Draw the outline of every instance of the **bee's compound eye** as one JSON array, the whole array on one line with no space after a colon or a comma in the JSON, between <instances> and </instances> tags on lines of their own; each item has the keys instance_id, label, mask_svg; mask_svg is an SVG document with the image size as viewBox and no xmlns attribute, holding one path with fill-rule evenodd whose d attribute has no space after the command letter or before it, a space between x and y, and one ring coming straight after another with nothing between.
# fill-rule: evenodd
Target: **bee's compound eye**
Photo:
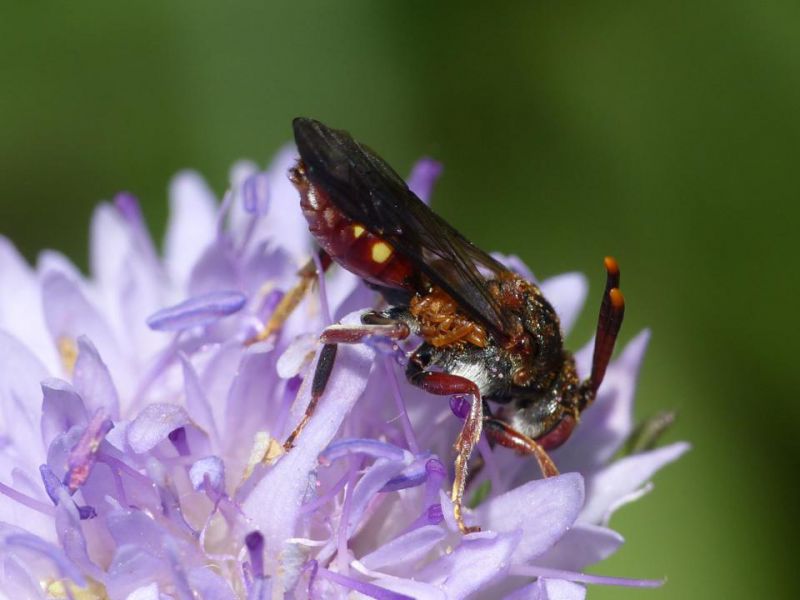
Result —
<instances>
[{"instance_id":1,"label":"bee's compound eye","mask_svg":"<svg viewBox=\"0 0 800 600\"><path fill-rule=\"evenodd\" d=\"M576 420L572 415L566 414L561 419L556 426L544 435L536 440L545 450L551 450L559 447L569 438L576 424Z\"/></svg>"}]
</instances>

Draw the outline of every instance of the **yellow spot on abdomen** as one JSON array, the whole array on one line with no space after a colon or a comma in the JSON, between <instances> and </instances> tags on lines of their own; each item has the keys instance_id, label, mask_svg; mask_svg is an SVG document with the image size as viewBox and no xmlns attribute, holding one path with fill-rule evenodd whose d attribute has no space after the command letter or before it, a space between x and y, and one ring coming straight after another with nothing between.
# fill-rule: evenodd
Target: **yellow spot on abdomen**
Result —
<instances>
[{"instance_id":1,"label":"yellow spot on abdomen","mask_svg":"<svg viewBox=\"0 0 800 600\"><path fill-rule=\"evenodd\" d=\"M385 242L380 241L373 244L371 251L371 257L374 262L379 263L383 263L387 261L391 256L393 252L392 248Z\"/></svg>"},{"instance_id":2,"label":"yellow spot on abdomen","mask_svg":"<svg viewBox=\"0 0 800 600\"><path fill-rule=\"evenodd\" d=\"M359 225L353 225L352 229L354 238L357 239L361 237L365 232L365 228L363 226Z\"/></svg>"}]
</instances>

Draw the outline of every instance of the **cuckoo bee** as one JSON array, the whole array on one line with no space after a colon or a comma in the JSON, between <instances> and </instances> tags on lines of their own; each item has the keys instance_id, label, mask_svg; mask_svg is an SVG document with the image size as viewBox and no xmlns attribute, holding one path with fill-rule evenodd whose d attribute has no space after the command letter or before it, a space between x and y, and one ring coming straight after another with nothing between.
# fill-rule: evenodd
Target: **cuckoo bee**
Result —
<instances>
[{"instance_id":1,"label":"cuckoo bee","mask_svg":"<svg viewBox=\"0 0 800 600\"><path fill-rule=\"evenodd\" d=\"M470 456L482 432L492 442L534 457L545 477L559 473L547 452L567 441L583 410L593 402L606 371L623 318L625 301L619 289L620 273L615 259L605 258L607 280L600 307L591 373L586 380L580 381L572 354L565 349L558 316L536 285L519 276L473 244L425 205L381 157L347 133L308 118L296 118L292 124L300 159L288 175L300 195L300 206L321 249L322 268L334 261L361 278L384 297L387 308L364 313L361 326L333 325L321 335L323 346L312 384L312 397L303 419L284 445L290 448L313 412L329 378L339 343L358 343L374 336L402 340L413 334L423 341L407 362L406 375L409 382L434 395L460 395L470 399L455 446L456 455L452 499L458 527L465 533L479 529L464 524L462 509ZM307 281L316 273L312 264L303 275ZM308 287L307 283L296 289L295 298ZM286 313L291 300L277 314Z\"/></svg>"}]
</instances>

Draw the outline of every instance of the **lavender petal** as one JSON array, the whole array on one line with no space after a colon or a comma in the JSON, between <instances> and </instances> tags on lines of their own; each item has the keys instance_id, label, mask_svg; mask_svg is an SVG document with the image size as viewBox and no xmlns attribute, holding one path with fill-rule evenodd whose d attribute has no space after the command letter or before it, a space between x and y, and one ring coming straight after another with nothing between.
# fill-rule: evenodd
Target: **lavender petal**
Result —
<instances>
[{"instance_id":1,"label":"lavender petal","mask_svg":"<svg viewBox=\"0 0 800 600\"><path fill-rule=\"evenodd\" d=\"M586 588L578 584L571 582L557 579L539 578L533 583L518 589L517 591L507 596L505 600L584 600L586 593Z\"/></svg>"},{"instance_id":2,"label":"lavender petal","mask_svg":"<svg viewBox=\"0 0 800 600\"><path fill-rule=\"evenodd\" d=\"M211 570L206 566L200 566L188 570L187 575L188 582L191 589L193 591L192 598L198 597L204 600L236 600L237 597L228 582L221 576Z\"/></svg>"},{"instance_id":3,"label":"lavender petal","mask_svg":"<svg viewBox=\"0 0 800 600\"><path fill-rule=\"evenodd\" d=\"M577 517L584 501L584 486L582 477L576 473L567 473L559 476L530 482L486 502L476 509L477 520L488 529L500 532L523 530L522 538L511 560L512 564L520 564L544 553L567 532Z\"/></svg>"},{"instance_id":4,"label":"lavender petal","mask_svg":"<svg viewBox=\"0 0 800 600\"><path fill-rule=\"evenodd\" d=\"M13 293L0 293L0 329L20 340L24 340L31 353L40 359L50 372L55 372L59 363L45 322L43 313L39 310L32 310L32 307L40 307L42 303L42 290L33 271L9 240L0 234L0 290L13 290Z\"/></svg>"},{"instance_id":5,"label":"lavender petal","mask_svg":"<svg viewBox=\"0 0 800 600\"><path fill-rule=\"evenodd\" d=\"M166 438L175 429L187 425L190 421L184 409L179 406L171 404L150 404L141 411L127 429L127 442L136 454L140 454L150 450Z\"/></svg>"},{"instance_id":6,"label":"lavender petal","mask_svg":"<svg viewBox=\"0 0 800 600\"><path fill-rule=\"evenodd\" d=\"M415 487L424 483L428 478L428 471L425 466L428 461L428 457L422 456L405 468L395 477L388 481L380 491L384 493Z\"/></svg>"},{"instance_id":7,"label":"lavender petal","mask_svg":"<svg viewBox=\"0 0 800 600\"><path fill-rule=\"evenodd\" d=\"M551 548L544 554L536 558L536 565L544 567L560 568L574 571L578 571L588 566L604 560L617 551L624 541L621 535L610 529L594 525L582 524L576 524Z\"/></svg>"},{"instance_id":8,"label":"lavender petal","mask_svg":"<svg viewBox=\"0 0 800 600\"><path fill-rule=\"evenodd\" d=\"M295 447L278 461L252 490L242 504L243 512L265 536L267 546L273 549L267 559L265 566L266 572L273 576L273 589L285 590L293 586L296 576L285 572L277 560L288 538L292 537L308 484L308 476L316 469L318 455L328 445L352 407L364 391L366 384L366 376L375 354L366 346L340 347L334 371L328 383L325 396L317 407L315 418L310 421L298 439ZM301 411L310 400L310 390L307 386L296 404ZM280 488L281 494L273 493Z\"/></svg>"},{"instance_id":9,"label":"lavender petal","mask_svg":"<svg viewBox=\"0 0 800 600\"><path fill-rule=\"evenodd\" d=\"M498 580L503 579L523 535L520 530L506 533L480 532L463 538L460 545L451 553L429 564L416 574L416 578L441 587L450 598L465 598L478 592Z\"/></svg>"},{"instance_id":10,"label":"lavender petal","mask_svg":"<svg viewBox=\"0 0 800 600\"><path fill-rule=\"evenodd\" d=\"M241 192L244 209L249 213L260 216L265 214L269 208L270 192L269 178L266 173L255 173L246 178L241 186Z\"/></svg>"},{"instance_id":11,"label":"lavender petal","mask_svg":"<svg viewBox=\"0 0 800 600\"><path fill-rule=\"evenodd\" d=\"M411 579L391 578L377 579L373 582L382 588L393 591L416 600L450 600L451 597L443 590L439 586Z\"/></svg>"},{"instance_id":12,"label":"lavender petal","mask_svg":"<svg viewBox=\"0 0 800 600\"><path fill-rule=\"evenodd\" d=\"M319 345L319 336L315 334L305 334L297 337L290 342L285 350L279 357L276 365L278 374L281 378L288 379L299 374L313 357Z\"/></svg>"},{"instance_id":13,"label":"lavender petal","mask_svg":"<svg viewBox=\"0 0 800 600\"><path fill-rule=\"evenodd\" d=\"M44 273L42 282L43 294L43 306L46 322L54 345L58 347L65 342L76 344L79 337L86 336L96 348L115 383L123 389L132 389L135 378L132 364L121 348L106 317L87 298L79 282L59 272L53 271Z\"/></svg>"},{"instance_id":14,"label":"lavender petal","mask_svg":"<svg viewBox=\"0 0 800 600\"><path fill-rule=\"evenodd\" d=\"M339 585L346 589L352 590L377 600L414 600L412 597L389 590L361 580L334 572L321 567L318 571L318 577L326 579Z\"/></svg>"},{"instance_id":15,"label":"lavender petal","mask_svg":"<svg viewBox=\"0 0 800 600\"><path fill-rule=\"evenodd\" d=\"M564 334L568 336L584 305L588 290L588 283L586 277L579 273L565 273L547 279L541 282L540 287L542 292L556 311Z\"/></svg>"},{"instance_id":16,"label":"lavender petal","mask_svg":"<svg viewBox=\"0 0 800 600\"><path fill-rule=\"evenodd\" d=\"M43 460L45 452L43 444L39 442L40 400L39 382L47 376L45 368L31 352L18 340L0 330L0 433L9 438L16 447L25 448L25 461L32 471Z\"/></svg>"},{"instance_id":17,"label":"lavender petal","mask_svg":"<svg viewBox=\"0 0 800 600\"><path fill-rule=\"evenodd\" d=\"M369 569L376 570L389 568L389 572L397 570L402 571L405 565L412 564L421 559L440 543L445 537L446 533L444 529L436 525L426 525L399 536L377 548L377 549L361 558L360 562Z\"/></svg>"},{"instance_id":18,"label":"lavender petal","mask_svg":"<svg viewBox=\"0 0 800 600\"><path fill-rule=\"evenodd\" d=\"M441 175L444 166L439 162L433 159L425 157L417 161L413 167L407 181L409 188L426 204L430 204L430 201L435 183Z\"/></svg>"},{"instance_id":19,"label":"lavender petal","mask_svg":"<svg viewBox=\"0 0 800 600\"><path fill-rule=\"evenodd\" d=\"M80 336L77 341L78 349L78 355L73 372L73 384L85 403L87 410L93 413L98 410L103 410L114 419L118 419L120 407L118 394L107 366L90 340L84 336Z\"/></svg>"},{"instance_id":20,"label":"lavender petal","mask_svg":"<svg viewBox=\"0 0 800 600\"><path fill-rule=\"evenodd\" d=\"M633 401L639 369L650 337L649 331L644 330L627 344L619 357L610 364L596 400L581 416L581 423L566 444L553 453L553 457L561 471L579 470L584 473L590 472L606 464L621 447L633 429ZM590 347L580 353L589 353Z\"/></svg>"},{"instance_id":21,"label":"lavender petal","mask_svg":"<svg viewBox=\"0 0 800 600\"><path fill-rule=\"evenodd\" d=\"M227 240L223 238L208 246L199 258L192 269L188 286L188 292L191 297L204 296L222 290L235 290L240 288L240 280L238 276L239 267L237 265L237 260L232 250L228 245Z\"/></svg>"},{"instance_id":22,"label":"lavender petal","mask_svg":"<svg viewBox=\"0 0 800 600\"><path fill-rule=\"evenodd\" d=\"M362 475L354 489L349 513L348 528L348 538L352 536L367 512L368 505L384 486L408 465L408 461L391 461L384 459L379 459Z\"/></svg>"},{"instance_id":23,"label":"lavender petal","mask_svg":"<svg viewBox=\"0 0 800 600\"><path fill-rule=\"evenodd\" d=\"M41 384L43 400L42 405L41 427L44 444L48 447L58 434L68 430L74 426L83 425L88 421L88 414L82 399L70 384L62 380L54 378L46 378Z\"/></svg>"},{"instance_id":24,"label":"lavender petal","mask_svg":"<svg viewBox=\"0 0 800 600\"><path fill-rule=\"evenodd\" d=\"M520 565L515 565L510 568L509 573L513 575L531 577L545 578L575 582L627 587L638 588L654 588L661 587L666 581L662 579L658 580L654 579L637 579L601 576L558 569L550 569L536 566Z\"/></svg>"},{"instance_id":25,"label":"lavender petal","mask_svg":"<svg viewBox=\"0 0 800 600\"><path fill-rule=\"evenodd\" d=\"M198 460L193 463L190 469L189 474L192 485L195 490L200 490L207 486L216 493L220 494L224 492L225 488L225 476L224 463L218 456L209 456Z\"/></svg>"},{"instance_id":26,"label":"lavender petal","mask_svg":"<svg viewBox=\"0 0 800 600\"><path fill-rule=\"evenodd\" d=\"M268 241L274 245L279 245L287 251L294 264L301 264L310 257L313 251L312 239L308 231L307 223L300 210L286 210L282 202L275 201L270 203L267 214L259 220L257 230L254 235L254 241ZM295 163L297 159L297 152L293 145L282 148L273 159L267 172L269 179L271 198L289 198L296 199L296 191L286 175L288 171Z\"/></svg>"},{"instance_id":27,"label":"lavender petal","mask_svg":"<svg viewBox=\"0 0 800 600\"><path fill-rule=\"evenodd\" d=\"M224 317L235 313L242 309L246 302L246 297L238 291L220 291L218 292L211 292L191 298L174 306L163 309L154 314L147 319L148 326L152 329L159 331L181 331L192 327L208 325L215 322Z\"/></svg>"},{"instance_id":28,"label":"lavender petal","mask_svg":"<svg viewBox=\"0 0 800 600\"><path fill-rule=\"evenodd\" d=\"M371 439L346 439L337 441L328 446L319 456L320 461L324 463L329 463L337 460L343 457L358 454L362 454L374 458L381 458L393 461L401 461L406 460L409 455L408 452L394 445Z\"/></svg>"},{"instance_id":29,"label":"lavender petal","mask_svg":"<svg viewBox=\"0 0 800 600\"><path fill-rule=\"evenodd\" d=\"M578 519L580 523L598 523L602 521L610 506L614 504L616 499L623 497L637 489L651 478L653 474L666 465L676 460L690 449L690 445L684 442L678 442L652 451L623 458L615 462L609 466L587 478L587 501L580 514Z\"/></svg>"},{"instance_id":30,"label":"lavender petal","mask_svg":"<svg viewBox=\"0 0 800 600\"><path fill-rule=\"evenodd\" d=\"M126 600L161 600L162 598L159 592L158 584L154 582L153 583L137 588L127 596Z\"/></svg>"},{"instance_id":31,"label":"lavender petal","mask_svg":"<svg viewBox=\"0 0 800 600\"><path fill-rule=\"evenodd\" d=\"M196 172L186 171L175 176L170 185L170 214L164 244L165 261L170 274L178 284L184 284L188 281L191 270L206 246L214 240L216 232L215 196L203 179Z\"/></svg>"},{"instance_id":32,"label":"lavender petal","mask_svg":"<svg viewBox=\"0 0 800 600\"><path fill-rule=\"evenodd\" d=\"M35 536L27 534L14 534L6 537L3 541L7 549L27 549L39 555L49 558L56 567L62 576L70 579L81 587L85 587L86 582L82 574L70 560L65 557L62 551L58 547Z\"/></svg>"},{"instance_id":33,"label":"lavender petal","mask_svg":"<svg viewBox=\"0 0 800 600\"><path fill-rule=\"evenodd\" d=\"M190 416L201 428L209 433L217 446L220 444L219 433L213 413L213 410L209 402L202 384L194 368L189 360L184 353L180 353L180 357L182 368L187 411Z\"/></svg>"}]
</instances>

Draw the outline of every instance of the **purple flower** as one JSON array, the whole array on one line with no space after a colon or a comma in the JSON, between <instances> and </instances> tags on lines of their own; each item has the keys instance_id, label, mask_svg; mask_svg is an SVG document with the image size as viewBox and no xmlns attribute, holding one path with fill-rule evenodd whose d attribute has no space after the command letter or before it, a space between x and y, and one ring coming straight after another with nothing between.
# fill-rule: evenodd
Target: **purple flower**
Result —
<instances>
[{"instance_id":1,"label":"purple flower","mask_svg":"<svg viewBox=\"0 0 800 600\"><path fill-rule=\"evenodd\" d=\"M681 443L613 460L632 430L632 393L649 334L638 334L610 367L598 398L569 442L553 455L564 475L541 481L533 461L480 444L484 466L466 492L478 506L465 517L485 530L462 537L445 491L451 476L451 447L460 423L447 403L405 383L402 349L382 344L342 346L324 398L293 449L285 454L281 445L305 411L321 330L332 322L354 322L375 297L354 275L335 267L268 342L246 345L297 280L297 270L312 254L312 242L286 174L296 153L288 147L265 173L247 162L233 168L230 190L219 204L198 174L179 173L170 189L171 215L161 258L146 229L136 199L128 193L98 207L92 219L90 277L83 276L63 255L46 250L31 269L6 239L0 239L0 598L341 598L353 594L376 598L583 598L586 582L653 586L659 582L582 575L581 570L617 551L623 539L606 525L614 510L649 491L651 475L688 449ZM540 282L568 331L583 303L587 287L583 276L568 274ZM426 201L441 167L425 160L414 171L411 184ZM576 356L585 375L590 358L589 345ZM517 258L508 262L525 272Z\"/></svg>"}]
</instances>

